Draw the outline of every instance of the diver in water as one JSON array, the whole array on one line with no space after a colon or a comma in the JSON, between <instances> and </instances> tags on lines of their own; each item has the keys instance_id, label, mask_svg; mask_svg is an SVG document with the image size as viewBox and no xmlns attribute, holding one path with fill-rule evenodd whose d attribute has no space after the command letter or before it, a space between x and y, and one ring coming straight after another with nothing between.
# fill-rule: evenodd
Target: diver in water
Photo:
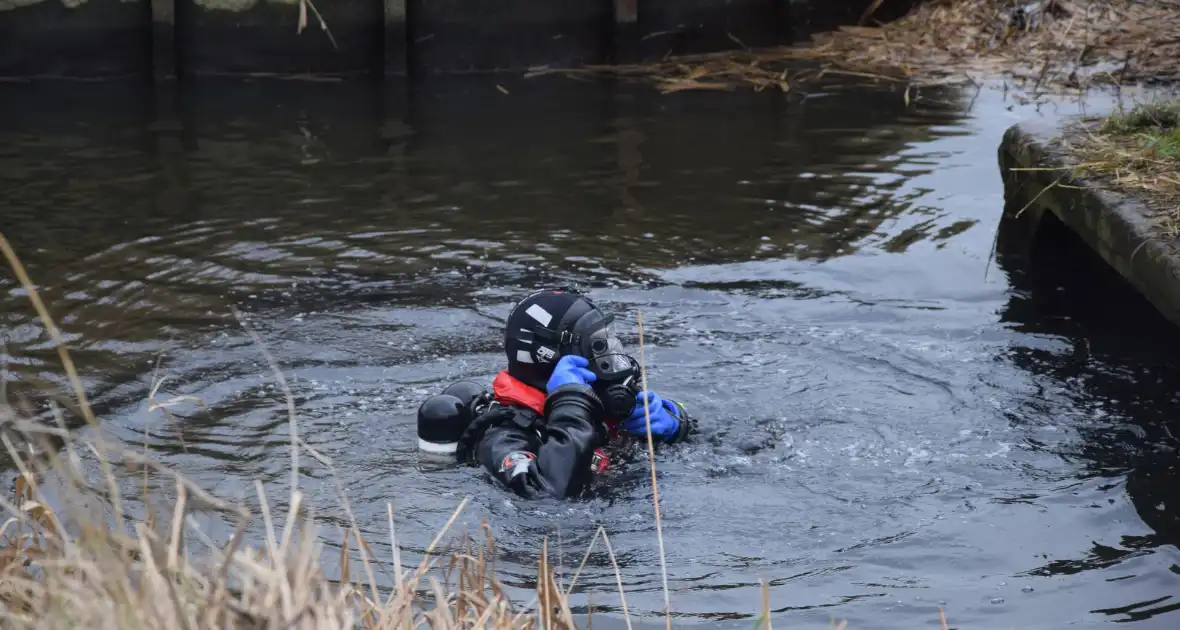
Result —
<instances>
[{"instance_id":1,"label":"diver in water","mask_svg":"<svg viewBox=\"0 0 1180 630\"><path fill-rule=\"evenodd\" d=\"M671 444L682 440L693 431L695 423L682 404L641 389L640 365L623 351L623 347L611 329L612 316L605 315L586 297L572 288L538 290L516 304L506 322L504 344L509 366L495 377L491 394L476 382L459 381L423 402L418 411L419 449L425 454L436 454L466 464L480 464L504 485L525 498L545 494L560 498L578 495L608 464L607 445L647 436L645 405L650 418L653 439Z\"/></svg>"}]
</instances>

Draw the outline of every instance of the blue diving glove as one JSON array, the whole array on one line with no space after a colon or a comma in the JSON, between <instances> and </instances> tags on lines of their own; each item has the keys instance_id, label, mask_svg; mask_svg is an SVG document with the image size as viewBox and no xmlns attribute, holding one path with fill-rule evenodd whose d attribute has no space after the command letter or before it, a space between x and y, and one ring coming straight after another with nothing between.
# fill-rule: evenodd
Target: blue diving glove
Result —
<instances>
[{"instance_id":1,"label":"blue diving glove","mask_svg":"<svg viewBox=\"0 0 1180 630\"><path fill-rule=\"evenodd\" d=\"M666 441L675 436L680 426L679 410L672 401L661 399L655 392L639 392L636 398L637 403L631 414L623 423L623 429L632 435L646 436L646 430L647 419L645 415L644 398L646 394L647 412L650 416L651 428L653 437L659 437Z\"/></svg>"},{"instance_id":2,"label":"blue diving glove","mask_svg":"<svg viewBox=\"0 0 1180 630\"><path fill-rule=\"evenodd\" d=\"M596 380L596 375L585 367L590 363L586 358L576 355L566 355L559 360L547 382L547 391L551 392L563 385L573 384L588 385Z\"/></svg>"}]
</instances>

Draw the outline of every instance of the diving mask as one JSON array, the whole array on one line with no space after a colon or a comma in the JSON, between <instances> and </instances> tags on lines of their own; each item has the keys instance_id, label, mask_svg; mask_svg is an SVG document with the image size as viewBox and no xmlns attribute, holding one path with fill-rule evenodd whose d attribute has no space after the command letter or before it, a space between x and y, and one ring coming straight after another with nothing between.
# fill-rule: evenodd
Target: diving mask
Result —
<instances>
[{"instance_id":1,"label":"diving mask","mask_svg":"<svg viewBox=\"0 0 1180 630\"><path fill-rule=\"evenodd\" d=\"M593 386L605 407L608 416L621 420L627 418L636 405L636 397L641 390L641 368L633 358L625 353L623 344L612 329L613 315L604 315L599 311L595 310L582 315L572 328L577 353L589 360L589 369L597 376Z\"/></svg>"}]
</instances>

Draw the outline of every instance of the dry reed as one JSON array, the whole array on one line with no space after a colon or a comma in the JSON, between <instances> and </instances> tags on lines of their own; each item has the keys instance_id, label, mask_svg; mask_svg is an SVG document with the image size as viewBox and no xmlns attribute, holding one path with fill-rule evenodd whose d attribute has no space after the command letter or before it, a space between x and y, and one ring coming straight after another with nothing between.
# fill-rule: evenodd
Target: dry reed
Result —
<instances>
[{"instance_id":1,"label":"dry reed","mask_svg":"<svg viewBox=\"0 0 1180 630\"><path fill-rule=\"evenodd\" d=\"M649 406L645 404L644 409L647 442L653 498L653 506L657 529L665 610L666 629L671 630L671 613L670 598L667 579L666 559L656 471L655 455ZM639 338L639 343L642 390L646 395L648 391L647 384L647 370L643 337L644 329L641 311L637 316L637 326Z\"/></svg>"}]
</instances>

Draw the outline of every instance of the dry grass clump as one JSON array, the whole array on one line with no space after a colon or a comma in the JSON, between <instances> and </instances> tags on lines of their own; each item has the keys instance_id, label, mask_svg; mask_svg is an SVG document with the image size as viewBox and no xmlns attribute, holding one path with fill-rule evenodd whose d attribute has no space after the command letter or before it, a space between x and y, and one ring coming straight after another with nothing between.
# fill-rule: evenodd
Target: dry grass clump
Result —
<instances>
[{"instance_id":1,"label":"dry grass clump","mask_svg":"<svg viewBox=\"0 0 1180 630\"><path fill-rule=\"evenodd\" d=\"M650 64L543 70L537 73L604 73L649 80L666 92L690 89L734 89L740 86L783 89L830 74L845 74L874 81L902 82L913 86L977 82L969 75L1006 75L1034 94L1052 90L1085 88L1092 85L1180 79L1180 0L926 0L901 19L873 26L847 26L814 35L807 45L677 57ZM811 62L807 68L799 69L800 62Z\"/></svg>"},{"instance_id":2,"label":"dry grass clump","mask_svg":"<svg viewBox=\"0 0 1180 630\"><path fill-rule=\"evenodd\" d=\"M517 607L491 572L494 544L489 533L487 547L467 541L463 548L444 557L430 555L464 505L460 505L415 569L403 570L396 543L391 564L376 558L353 520L347 532L341 530L343 579L331 580L318 565L324 548L315 514L306 509L298 489L293 493L285 523L272 514L262 486L258 484L265 539L255 548L243 540L248 523L257 516L241 505L221 501L143 454L97 438L82 439L59 424L54 428L17 416L9 406L0 406L1 441L19 469L11 496L0 501L8 516L0 531L0 624L9 629L50 630L73 628L123 630L276 629L492 628L496 630L544 626L572 630L576 628L563 591L557 586L545 547L539 560L536 605ZM172 478L177 491L172 515L137 518L111 510L120 495L120 482L136 479L135 467ZM238 522L230 541L210 541L191 518L193 512L215 510ZM83 452L106 461L116 476L101 475L92 485L81 465ZM363 564L350 579L347 552L351 540L361 551ZM376 574L389 574L392 567L396 586L383 593L376 583ZM428 573L441 565L446 571L443 581ZM37 457L15 444L36 445ZM53 511L49 497L64 510ZM202 553L191 553L194 546L205 547Z\"/></svg>"},{"instance_id":3,"label":"dry grass clump","mask_svg":"<svg viewBox=\"0 0 1180 630\"><path fill-rule=\"evenodd\" d=\"M1121 109L1106 117L1084 119L1068 128L1060 141L1060 147L1067 159L1068 167L1076 178L1085 178L1118 192L1135 193L1154 214L1151 218L1171 238L1180 237L1180 101L1158 101L1139 104L1128 110Z\"/></svg>"},{"instance_id":4,"label":"dry grass clump","mask_svg":"<svg viewBox=\"0 0 1180 630\"><path fill-rule=\"evenodd\" d=\"M1081 87L1098 82L1119 83L1155 79L1180 80L1180 41L1174 36L1180 26L1180 3L1172 0L933 0L923 3L904 18L876 27L848 27L813 37L813 45L802 49L796 56L853 64L899 68L909 77L954 76L968 72L1003 73L1032 82L1035 89L1055 87Z\"/></svg>"},{"instance_id":5,"label":"dry grass clump","mask_svg":"<svg viewBox=\"0 0 1180 630\"><path fill-rule=\"evenodd\" d=\"M102 628L135 630L153 628L351 628L356 617L348 589L336 589L317 572L314 538L296 535L296 521L289 519L280 543L258 553L241 544L241 528L229 546L214 545L209 558L195 562L188 554L188 537L201 535L186 522L191 502L227 510L245 524L250 516L242 508L223 503L176 476L177 498L175 510L161 532L154 516L137 522L120 513L108 513L118 491L118 479L105 478L105 487L91 487L80 465L79 446L117 466L108 456L114 449L95 441L78 442L64 428L49 428L17 417L4 408L5 447L20 469L11 499L0 501L7 514L0 550L0 616L6 629ZM49 447L47 437L65 441L65 452L25 460L8 435L26 437L27 443ZM163 472L163 467L127 451L119 464L141 463ZM60 515L50 507L49 493L64 510Z\"/></svg>"},{"instance_id":6,"label":"dry grass clump","mask_svg":"<svg viewBox=\"0 0 1180 630\"><path fill-rule=\"evenodd\" d=\"M1180 101L1168 100L1137 104L1129 110L1121 109L1108 116L1102 123L1101 129L1104 133L1125 136L1145 133L1155 137L1163 135L1174 135L1180 125Z\"/></svg>"},{"instance_id":7,"label":"dry grass clump","mask_svg":"<svg viewBox=\"0 0 1180 630\"><path fill-rule=\"evenodd\" d=\"M883 82L904 84L931 85L948 83L941 79L911 80L895 68L884 67L824 59L801 48L770 48L694 55L672 56L659 62L609 65L588 65L576 68L538 68L526 73L526 77L560 74L572 78L611 76L622 79L652 83L661 93L708 90L731 91L741 88L752 88L756 91L772 89L790 92L795 86L822 81L827 77L847 77L877 83Z\"/></svg>"}]
</instances>

